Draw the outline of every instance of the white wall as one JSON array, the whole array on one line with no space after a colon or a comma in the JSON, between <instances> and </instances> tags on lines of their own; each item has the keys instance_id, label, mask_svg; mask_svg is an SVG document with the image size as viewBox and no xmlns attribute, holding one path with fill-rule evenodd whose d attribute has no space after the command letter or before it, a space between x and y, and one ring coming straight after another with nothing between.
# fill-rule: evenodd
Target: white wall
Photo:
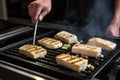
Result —
<instances>
[{"instance_id":1,"label":"white wall","mask_svg":"<svg viewBox=\"0 0 120 80\"><path fill-rule=\"evenodd\" d=\"M0 19L5 19L6 21L7 17L7 13L6 4L6 0L0 0Z\"/></svg>"}]
</instances>

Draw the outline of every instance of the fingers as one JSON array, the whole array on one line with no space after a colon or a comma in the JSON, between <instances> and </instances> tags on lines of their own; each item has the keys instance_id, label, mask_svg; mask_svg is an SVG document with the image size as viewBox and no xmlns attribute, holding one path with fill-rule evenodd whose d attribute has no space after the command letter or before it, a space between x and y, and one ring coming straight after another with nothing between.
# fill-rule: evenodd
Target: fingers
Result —
<instances>
[{"instance_id":1,"label":"fingers","mask_svg":"<svg viewBox=\"0 0 120 80\"><path fill-rule=\"evenodd\" d=\"M110 37L111 36L112 37L113 36L112 32L107 29L105 32L105 36L106 35Z\"/></svg>"},{"instance_id":2,"label":"fingers","mask_svg":"<svg viewBox=\"0 0 120 80\"><path fill-rule=\"evenodd\" d=\"M114 28L111 30L112 36L116 37L120 37L119 32L119 28L115 28L117 27Z\"/></svg>"},{"instance_id":3,"label":"fingers","mask_svg":"<svg viewBox=\"0 0 120 80\"><path fill-rule=\"evenodd\" d=\"M106 29L105 34L110 37L120 37L120 31L118 26L116 27L115 25L111 25Z\"/></svg>"},{"instance_id":4,"label":"fingers","mask_svg":"<svg viewBox=\"0 0 120 80\"><path fill-rule=\"evenodd\" d=\"M28 5L29 16L32 16L34 12L35 7L34 6L33 2Z\"/></svg>"},{"instance_id":5,"label":"fingers","mask_svg":"<svg viewBox=\"0 0 120 80\"><path fill-rule=\"evenodd\" d=\"M37 18L40 13L42 9L42 8L43 7L38 4L34 2L33 2L28 5L29 17L30 15L32 19L32 23L35 23L37 19Z\"/></svg>"},{"instance_id":6,"label":"fingers","mask_svg":"<svg viewBox=\"0 0 120 80\"><path fill-rule=\"evenodd\" d=\"M41 22L42 20L49 12L47 9L43 9L43 12L42 10L39 18Z\"/></svg>"},{"instance_id":7,"label":"fingers","mask_svg":"<svg viewBox=\"0 0 120 80\"><path fill-rule=\"evenodd\" d=\"M29 16L31 16L32 20L32 23L35 23L36 22L39 15L40 15L39 20L40 18L40 22L45 16L46 15L50 12L51 8L51 6L47 4L44 4L49 2L47 2L49 0L46 0L46 2L45 3L39 1L35 1L29 4L28 6ZM41 1L42 1L43 0L41 0Z\"/></svg>"},{"instance_id":8,"label":"fingers","mask_svg":"<svg viewBox=\"0 0 120 80\"><path fill-rule=\"evenodd\" d=\"M43 7L44 6L39 5L35 5L35 7L32 17L31 15L32 21L32 23L35 23L36 22L39 15L41 15L41 14Z\"/></svg>"}]
</instances>

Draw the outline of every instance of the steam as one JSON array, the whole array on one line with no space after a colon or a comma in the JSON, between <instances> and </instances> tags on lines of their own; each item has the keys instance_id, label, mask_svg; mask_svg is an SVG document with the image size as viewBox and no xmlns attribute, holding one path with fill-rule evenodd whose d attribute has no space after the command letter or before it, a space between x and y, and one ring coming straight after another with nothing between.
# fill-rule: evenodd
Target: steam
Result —
<instances>
[{"instance_id":1,"label":"steam","mask_svg":"<svg viewBox=\"0 0 120 80\"><path fill-rule=\"evenodd\" d=\"M72 23L67 20L59 21L58 23L66 26L65 30L66 30L77 35L79 40L86 40L86 42L89 38L94 37L99 37L106 38L106 35L104 34L105 30L109 25L111 22L113 14L113 10L112 12L113 7L112 5L114 4L112 0L93 0L94 4L93 2L92 7L91 6L88 12L87 10L87 18L85 19L84 20L86 24L84 25L77 25L77 23L76 22Z\"/></svg>"}]
</instances>

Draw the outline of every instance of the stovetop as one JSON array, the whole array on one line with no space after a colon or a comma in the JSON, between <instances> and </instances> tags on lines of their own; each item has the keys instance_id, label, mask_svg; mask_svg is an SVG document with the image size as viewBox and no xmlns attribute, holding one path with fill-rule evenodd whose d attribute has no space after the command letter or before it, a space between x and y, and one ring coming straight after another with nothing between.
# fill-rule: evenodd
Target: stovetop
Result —
<instances>
[{"instance_id":1,"label":"stovetop","mask_svg":"<svg viewBox=\"0 0 120 80\"><path fill-rule=\"evenodd\" d=\"M6 46L8 47L9 44L11 46L11 44L17 45L14 43L21 42L21 41L26 41L26 40L29 40L32 39L33 36L33 30L35 29L33 28L34 26L31 26L31 25L26 25L25 24L23 25L23 24L16 24L16 23L11 23L6 21L0 21L1 24L0 24L0 26L2 26L2 28L0 28L1 32L0 32L0 48L1 48L1 50L5 50ZM108 70L107 67L111 68L109 69L110 70L109 73L106 73L107 76L107 78L102 79L104 80L104 79L108 79L108 74L110 75L111 74L114 68L114 66L111 65L116 64L116 63L120 62L120 60L119 57L120 55L117 55L116 57L114 57L114 60L112 60L112 61L110 60L111 61L110 64L106 66L106 68L102 70L101 72L105 72L105 71L108 72L108 71L106 71L106 70ZM37 36L43 35L45 34L53 31L54 32L53 30L50 29L39 28L37 32ZM4 63L6 63L5 65L7 64L7 62L10 62L6 60L7 62L4 61L1 61L1 64L0 65L2 64L2 66L4 66ZM54 78L45 74L42 74L42 75L45 75L43 76L44 77L44 76L48 76L49 77L49 79L53 79ZM8 53L8 55L7 54L3 54L3 57L4 55L9 56L10 55L12 56L12 55ZM5 68L5 71L7 71L8 70L8 73L9 71L12 71ZM101 78L101 75L98 75L97 78ZM49 61L48 61L48 64L51 64L51 63L49 63ZM11 61L12 61L12 57L11 57ZM1 58L0 60L2 59L2 60L5 60ZM10 65L6 65L11 67ZM45 26L46 24L42 25ZM48 56L48 59L49 59L49 56ZM3 67L1 68L4 69ZM16 53L15 51L14 53ZM114 52L112 54L114 54ZM117 54L119 54L118 52ZM6 57L5 59L7 59ZM13 66L12 68L14 68ZM118 74L118 72L116 74ZM48 24L47 24L48 27ZM52 25L49 25L52 26ZM119 41L116 41L119 42ZM34 71L31 71L34 72ZM13 47L13 45L12 46ZM17 50L15 49L15 50ZM20 57L18 56L18 57ZM52 57L50 56L50 57ZM8 59L8 60L10 60ZM14 62L14 60L13 61ZM115 62L115 61L117 61ZM42 68L44 68L42 67ZM9 50L8 50L9 51ZM54 52L54 51L53 52ZM116 53L116 52L115 53ZM52 53L51 54L52 54ZM16 55L16 54L15 55ZM42 61L41 61L42 62ZM9 64L9 63L8 63ZM10 63L11 64L11 63ZM23 64L23 63L22 63ZM14 64L13 64L14 65ZM18 65L17 65L18 66ZM110 66L111 66L111 67ZM38 67L39 68L39 67ZM106 69L106 70L105 69ZM118 70L117 70L118 71ZM69 71L68 71L69 72ZM35 72L36 73L36 72ZM14 73L13 73L14 74ZM39 75L40 76L40 75ZM28 77L27 78L28 78ZM54 79L55 79L55 78Z\"/></svg>"}]
</instances>

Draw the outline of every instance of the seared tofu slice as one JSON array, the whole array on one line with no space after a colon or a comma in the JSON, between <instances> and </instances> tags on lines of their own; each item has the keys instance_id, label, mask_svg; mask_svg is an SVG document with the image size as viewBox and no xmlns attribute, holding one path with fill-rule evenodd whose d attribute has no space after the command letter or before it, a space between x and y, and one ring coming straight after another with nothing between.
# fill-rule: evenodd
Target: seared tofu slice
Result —
<instances>
[{"instance_id":1,"label":"seared tofu slice","mask_svg":"<svg viewBox=\"0 0 120 80\"><path fill-rule=\"evenodd\" d=\"M58 33L55 35L55 38L69 44L76 43L78 42L77 36L68 32L64 31L62 31Z\"/></svg>"},{"instance_id":2,"label":"seared tofu slice","mask_svg":"<svg viewBox=\"0 0 120 80\"><path fill-rule=\"evenodd\" d=\"M100 47L103 49L110 51L113 51L111 50L115 49L116 45L117 44L110 41L100 38L91 38L90 40L89 38L88 44Z\"/></svg>"},{"instance_id":3,"label":"seared tofu slice","mask_svg":"<svg viewBox=\"0 0 120 80\"><path fill-rule=\"evenodd\" d=\"M61 41L51 38L46 38L48 37L38 40L38 43L50 49L56 49L62 47L62 45L63 45Z\"/></svg>"},{"instance_id":4,"label":"seared tofu slice","mask_svg":"<svg viewBox=\"0 0 120 80\"><path fill-rule=\"evenodd\" d=\"M76 44L72 47L72 51L70 52L77 54L79 54L92 57L100 57L101 55L102 49L99 47L86 44Z\"/></svg>"},{"instance_id":5,"label":"seared tofu slice","mask_svg":"<svg viewBox=\"0 0 120 80\"><path fill-rule=\"evenodd\" d=\"M74 71L78 72L83 71L87 68L88 62L88 60L81 57L71 55L63 53L57 56L56 57L56 61L58 65L61 65L66 67Z\"/></svg>"},{"instance_id":6,"label":"seared tofu slice","mask_svg":"<svg viewBox=\"0 0 120 80\"><path fill-rule=\"evenodd\" d=\"M24 55L31 58L35 59L44 57L47 53L46 49L45 49L40 46L29 44L25 44L27 45L24 45L19 48L19 52Z\"/></svg>"}]
</instances>

